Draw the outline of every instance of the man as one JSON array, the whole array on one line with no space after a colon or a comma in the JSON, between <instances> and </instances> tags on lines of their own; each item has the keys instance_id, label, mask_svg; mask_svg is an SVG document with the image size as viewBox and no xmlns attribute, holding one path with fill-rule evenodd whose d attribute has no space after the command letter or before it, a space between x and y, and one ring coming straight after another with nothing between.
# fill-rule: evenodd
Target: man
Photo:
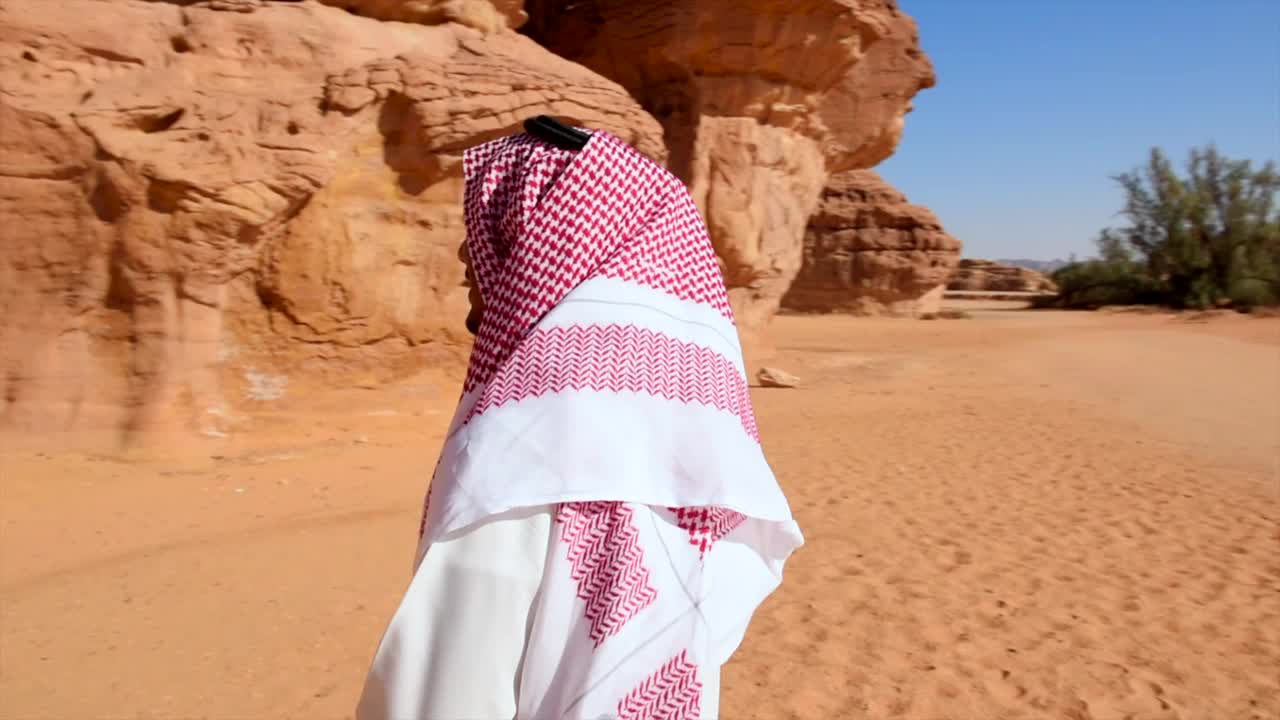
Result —
<instances>
[{"instance_id":1,"label":"man","mask_svg":"<svg viewBox=\"0 0 1280 720\"><path fill-rule=\"evenodd\" d=\"M581 151L565 150L524 133L486 143L464 153L466 258L473 289L469 326L477 336L462 397L431 483L414 578L378 649L356 714L359 720L633 719L712 720L718 717L720 667L738 647L755 607L780 583L783 563L803 540L760 447L737 335L716 256L692 200L678 179L613 136L596 131Z\"/></svg>"}]
</instances>

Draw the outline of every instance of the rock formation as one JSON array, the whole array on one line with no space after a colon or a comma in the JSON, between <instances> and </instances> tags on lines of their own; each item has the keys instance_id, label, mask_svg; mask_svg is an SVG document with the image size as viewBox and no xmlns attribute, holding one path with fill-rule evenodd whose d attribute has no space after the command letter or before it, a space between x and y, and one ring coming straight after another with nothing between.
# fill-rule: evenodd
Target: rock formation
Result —
<instances>
[{"instance_id":1,"label":"rock formation","mask_svg":"<svg viewBox=\"0 0 1280 720\"><path fill-rule=\"evenodd\" d=\"M779 388L797 388L800 384L800 379L795 375L779 369L768 367L762 367L756 376L756 380L761 387Z\"/></svg>"},{"instance_id":2,"label":"rock formation","mask_svg":"<svg viewBox=\"0 0 1280 720\"><path fill-rule=\"evenodd\" d=\"M783 301L784 307L797 311L914 314L937 312L945 283L959 260L961 243L945 232L936 216L926 208L913 204L871 170L858 170L834 175L823 191L819 207L810 220L804 237L802 269Z\"/></svg>"},{"instance_id":3,"label":"rock formation","mask_svg":"<svg viewBox=\"0 0 1280 720\"><path fill-rule=\"evenodd\" d=\"M890 0L821 0L803 3L762 0L528 0L526 32L552 50L622 84L663 124L672 170L689 184L724 263L726 279L741 324L749 333L771 317L800 268L803 231L830 173L872 166L889 156L897 145L913 95L934 83L933 68L919 48L915 24Z\"/></svg>"},{"instance_id":4,"label":"rock formation","mask_svg":"<svg viewBox=\"0 0 1280 720\"><path fill-rule=\"evenodd\" d=\"M457 353L465 294L456 249L462 238L460 156L462 148L518 129L522 119L541 112L613 132L688 180L712 232L745 331L765 323L801 265L801 235L830 172L876 164L894 150L914 92L933 83L932 69L917 47L914 24L889 0L828 0L813 3L500 0L5 0L0 3L0 216L4 229L0 269L0 426L42 430L179 428L224 433L230 397L259 397L258 386L284 387L275 375L406 371Z\"/></svg>"},{"instance_id":5,"label":"rock formation","mask_svg":"<svg viewBox=\"0 0 1280 720\"><path fill-rule=\"evenodd\" d=\"M342 8L356 14L377 19L431 25L436 25L453 22L487 32L519 28L528 18L523 7L523 0L318 0L324 4Z\"/></svg>"},{"instance_id":6,"label":"rock formation","mask_svg":"<svg viewBox=\"0 0 1280 720\"><path fill-rule=\"evenodd\" d=\"M420 364L439 340L460 340L466 293L456 251L462 237L459 152L468 145L512 131L529 115L545 111L614 132L659 160L666 159L659 126L620 87L512 33L486 35L457 23L428 27L381 22L316 4L219 0L187 6L136 0L9 0L0 5L0 152L0 221L5 229L0 269L0 417L7 426L34 429L198 427L216 435L225 416L225 366L235 353L248 373L255 350L279 372L305 362L310 373L368 359L380 371Z\"/></svg>"},{"instance_id":7,"label":"rock formation","mask_svg":"<svg viewBox=\"0 0 1280 720\"><path fill-rule=\"evenodd\" d=\"M1057 293L1057 287L1053 280L1044 274L1031 269L987 260L975 259L965 259L960 261L947 284L947 289L953 291L984 292L1016 292L1052 294Z\"/></svg>"}]
</instances>

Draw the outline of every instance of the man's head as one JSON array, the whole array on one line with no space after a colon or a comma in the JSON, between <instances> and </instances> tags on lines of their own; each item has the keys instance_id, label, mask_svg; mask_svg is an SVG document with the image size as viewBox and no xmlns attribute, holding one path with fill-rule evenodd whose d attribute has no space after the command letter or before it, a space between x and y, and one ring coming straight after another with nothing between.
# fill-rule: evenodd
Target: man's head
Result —
<instances>
[{"instance_id":1,"label":"man's head","mask_svg":"<svg viewBox=\"0 0 1280 720\"><path fill-rule=\"evenodd\" d=\"M648 284L665 293L712 305L731 318L718 261L691 197L678 178L606 131L596 131L581 151L566 150L527 134L509 136L468 148L464 156L464 215L471 276L479 291L473 294L472 326L477 331L464 390L468 392L488 384L542 319L560 305L573 290L591 279Z\"/></svg>"}]
</instances>

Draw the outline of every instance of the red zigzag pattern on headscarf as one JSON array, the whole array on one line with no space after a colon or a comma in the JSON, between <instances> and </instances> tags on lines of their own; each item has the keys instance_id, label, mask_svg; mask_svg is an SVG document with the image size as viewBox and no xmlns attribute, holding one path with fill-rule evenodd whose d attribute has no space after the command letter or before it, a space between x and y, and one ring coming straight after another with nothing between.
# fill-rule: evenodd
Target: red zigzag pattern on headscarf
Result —
<instances>
[{"instance_id":1,"label":"red zigzag pattern on headscarf","mask_svg":"<svg viewBox=\"0 0 1280 720\"><path fill-rule=\"evenodd\" d=\"M716 351L641 327L626 324L559 326L535 331L526 339L483 392L471 411L470 417L510 402L567 390L642 393L671 400L714 407L737 415L748 435L759 441L758 429L751 406L748 387L737 366Z\"/></svg>"},{"instance_id":2,"label":"red zigzag pattern on headscarf","mask_svg":"<svg viewBox=\"0 0 1280 720\"><path fill-rule=\"evenodd\" d=\"M465 390L470 392L490 382L535 324L576 286L596 276L621 279L715 309L731 322L732 316L718 261L696 206L678 178L608 133L598 131L579 153L556 148L522 133L468 150L465 156L465 210L468 250L486 308L472 354ZM551 355L546 362L560 361Z\"/></svg>"},{"instance_id":3,"label":"red zigzag pattern on headscarf","mask_svg":"<svg viewBox=\"0 0 1280 720\"><path fill-rule=\"evenodd\" d=\"M578 586L578 595L585 603L585 615L590 627L589 635L596 647L616 633L639 612L654 602L658 594L649 581L649 571L645 565L638 531L632 522L634 511L621 502L584 502L561 504L556 520L561 527L561 540L566 544L571 576Z\"/></svg>"},{"instance_id":4,"label":"red zigzag pattern on headscarf","mask_svg":"<svg viewBox=\"0 0 1280 720\"><path fill-rule=\"evenodd\" d=\"M683 652L665 663L658 671L641 683L619 702L617 712L620 720L700 720L702 684L697 678L697 666L688 660L687 651Z\"/></svg>"}]
</instances>

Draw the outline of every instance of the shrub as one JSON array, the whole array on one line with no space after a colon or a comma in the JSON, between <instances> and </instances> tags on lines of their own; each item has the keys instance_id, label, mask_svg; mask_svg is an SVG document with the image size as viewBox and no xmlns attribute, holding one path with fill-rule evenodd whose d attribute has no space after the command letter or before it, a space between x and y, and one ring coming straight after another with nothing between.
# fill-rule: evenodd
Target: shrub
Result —
<instances>
[{"instance_id":1,"label":"shrub","mask_svg":"<svg viewBox=\"0 0 1280 720\"><path fill-rule=\"evenodd\" d=\"M1098 238L1099 259L1067 265L1053 274L1061 294L1048 303L1060 307L1094 307L1117 304L1164 304L1177 308L1202 309L1229 305L1244 308L1280 303L1280 175L1271 161L1256 171L1249 161L1229 160L1211 146L1191 151L1185 177L1180 177L1160 148L1153 149L1146 166L1115 177L1125 194L1124 216L1128 225L1103 231Z\"/></svg>"}]
</instances>

